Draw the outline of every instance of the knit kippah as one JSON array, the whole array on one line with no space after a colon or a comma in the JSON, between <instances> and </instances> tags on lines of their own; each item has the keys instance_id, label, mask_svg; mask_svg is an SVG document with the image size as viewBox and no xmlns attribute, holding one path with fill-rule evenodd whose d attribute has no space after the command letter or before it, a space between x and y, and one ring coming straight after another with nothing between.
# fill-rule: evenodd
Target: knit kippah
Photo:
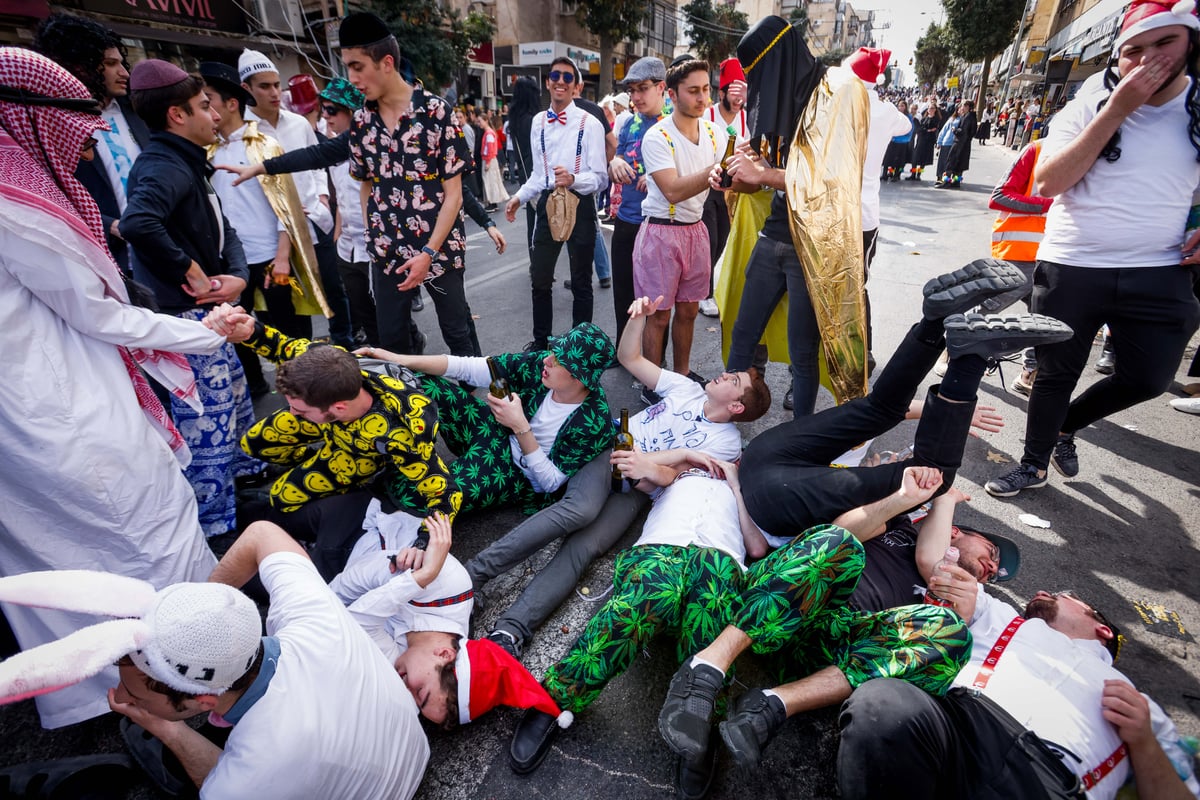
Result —
<instances>
[{"instance_id":1,"label":"knit kippah","mask_svg":"<svg viewBox=\"0 0 1200 800\"><path fill-rule=\"evenodd\" d=\"M258 51L245 49L238 58L238 72L241 81L245 82L250 76L263 72L278 72L276 65L264 54Z\"/></svg>"},{"instance_id":2,"label":"knit kippah","mask_svg":"<svg viewBox=\"0 0 1200 800\"><path fill-rule=\"evenodd\" d=\"M152 631L152 637L144 649L131 653L131 659L146 674L178 691L190 694L221 694L248 670L257 655L262 633L261 620L256 606L246 595L230 586L216 583L180 583L161 590L153 607L143 618Z\"/></svg>"}]
</instances>

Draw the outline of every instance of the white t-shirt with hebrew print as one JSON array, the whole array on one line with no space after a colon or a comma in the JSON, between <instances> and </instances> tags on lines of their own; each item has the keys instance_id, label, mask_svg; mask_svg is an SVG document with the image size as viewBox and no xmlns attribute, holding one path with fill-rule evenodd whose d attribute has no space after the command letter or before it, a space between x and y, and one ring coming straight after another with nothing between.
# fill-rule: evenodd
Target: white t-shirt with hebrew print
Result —
<instances>
[{"instance_id":1,"label":"white t-shirt with hebrew print","mask_svg":"<svg viewBox=\"0 0 1200 800\"><path fill-rule=\"evenodd\" d=\"M703 410L706 397L703 387L686 377L663 369L654 391L663 398L660 402L645 409L630 420L630 430L639 451L650 452L687 448L700 451L721 460L735 461L740 457L742 446L740 433L733 422L714 422L704 417Z\"/></svg>"}]
</instances>

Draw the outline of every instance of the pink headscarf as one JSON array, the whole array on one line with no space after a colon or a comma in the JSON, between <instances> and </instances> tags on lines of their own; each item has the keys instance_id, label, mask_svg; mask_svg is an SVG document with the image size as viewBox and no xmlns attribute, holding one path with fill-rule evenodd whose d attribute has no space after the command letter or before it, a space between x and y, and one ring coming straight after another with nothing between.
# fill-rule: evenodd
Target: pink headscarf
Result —
<instances>
[{"instance_id":1,"label":"pink headscarf","mask_svg":"<svg viewBox=\"0 0 1200 800\"><path fill-rule=\"evenodd\" d=\"M74 176L83 143L97 131L109 129L106 122L97 114L0 99L0 197L62 221L78 237L81 251L91 254L86 264L104 283L107 295L128 304L129 298L118 268L108 250L102 218L93 198ZM192 403L197 398L194 375L183 355L162 351L120 347L120 352L143 411L181 459L189 458L185 443L139 369L138 364L179 398ZM60 65L30 50L0 46L0 86L51 98L85 100L91 97L83 84Z\"/></svg>"}]
</instances>

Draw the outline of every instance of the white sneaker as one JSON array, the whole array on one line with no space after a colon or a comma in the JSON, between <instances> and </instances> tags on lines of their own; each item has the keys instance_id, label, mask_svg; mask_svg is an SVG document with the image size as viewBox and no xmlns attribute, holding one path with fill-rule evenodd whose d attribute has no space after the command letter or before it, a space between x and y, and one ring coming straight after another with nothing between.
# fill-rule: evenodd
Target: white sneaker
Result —
<instances>
[{"instance_id":1,"label":"white sneaker","mask_svg":"<svg viewBox=\"0 0 1200 800\"><path fill-rule=\"evenodd\" d=\"M1200 414L1200 397L1188 397L1186 398L1178 398L1170 401L1170 405L1177 410L1185 413L1194 414Z\"/></svg>"},{"instance_id":2,"label":"white sneaker","mask_svg":"<svg viewBox=\"0 0 1200 800\"><path fill-rule=\"evenodd\" d=\"M944 377L948 369L949 357L948 351L943 351L933 369L934 374L938 377Z\"/></svg>"},{"instance_id":3,"label":"white sneaker","mask_svg":"<svg viewBox=\"0 0 1200 800\"><path fill-rule=\"evenodd\" d=\"M701 314L710 317L715 317L719 316L719 311L714 299L710 297L699 302L699 310Z\"/></svg>"}]
</instances>

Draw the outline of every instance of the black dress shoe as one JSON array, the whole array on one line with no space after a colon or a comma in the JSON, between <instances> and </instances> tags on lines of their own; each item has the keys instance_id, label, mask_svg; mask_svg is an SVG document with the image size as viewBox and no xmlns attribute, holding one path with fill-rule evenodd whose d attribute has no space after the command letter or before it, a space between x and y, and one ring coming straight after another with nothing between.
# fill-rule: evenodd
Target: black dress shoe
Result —
<instances>
[{"instance_id":1,"label":"black dress shoe","mask_svg":"<svg viewBox=\"0 0 1200 800\"><path fill-rule=\"evenodd\" d=\"M599 284L600 288L605 289L611 288L612 284L612 278L599 278Z\"/></svg>"},{"instance_id":2,"label":"black dress shoe","mask_svg":"<svg viewBox=\"0 0 1200 800\"><path fill-rule=\"evenodd\" d=\"M703 800L708 794L711 788L714 775L716 748L710 747L707 752L697 760L693 761L682 757L678 758L676 766L676 781L677 797L681 800Z\"/></svg>"},{"instance_id":3,"label":"black dress shoe","mask_svg":"<svg viewBox=\"0 0 1200 800\"><path fill-rule=\"evenodd\" d=\"M510 746L510 767L518 774L527 774L535 770L543 761L560 729L555 716L530 707L525 713L515 729Z\"/></svg>"}]
</instances>

